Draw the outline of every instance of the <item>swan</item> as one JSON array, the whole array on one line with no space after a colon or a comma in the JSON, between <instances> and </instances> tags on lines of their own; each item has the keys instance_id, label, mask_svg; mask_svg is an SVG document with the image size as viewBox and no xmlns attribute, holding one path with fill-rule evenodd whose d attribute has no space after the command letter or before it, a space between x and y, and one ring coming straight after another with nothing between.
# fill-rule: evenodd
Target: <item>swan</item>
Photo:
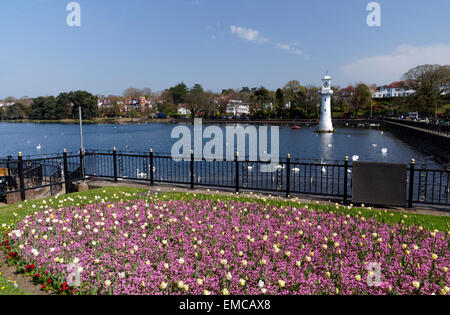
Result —
<instances>
[{"instance_id":1,"label":"swan","mask_svg":"<svg viewBox=\"0 0 450 315\"><path fill-rule=\"evenodd\" d=\"M325 173L327 172L326 167L325 169L325 165L322 169L322 172Z\"/></svg>"},{"instance_id":2,"label":"swan","mask_svg":"<svg viewBox=\"0 0 450 315\"><path fill-rule=\"evenodd\" d=\"M147 178L147 174L145 173L139 173L139 168L138 170L137 168L136 173L138 179L142 179Z\"/></svg>"},{"instance_id":3,"label":"swan","mask_svg":"<svg viewBox=\"0 0 450 315\"><path fill-rule=\"evenodd\" d=\"M293 168L292 171L293 173L298 174L300 173L300 169L298 168Z\"/></svg>"},{"instance_id":4,"label":"swan","mask_svg":"<svg viewBox=\"0 0 450 315\"><path fill-rule=\"evenodd\" d=\"M357 155L354 155L352 158L353 161L357 161L361 158Z\"/></svg>"},{"instance_id":5,"label":"swan","mask_svg":"<svg viewBox=\"0 0 450 315\"><path fill-rule=\"evenodd\" d=\"M252 166L248 166L248 171L253 171L254 167Z\"/></svg>"},{"instance_id":6,"label":"swan","mask_svg":"<svg viewBox=\"0 0 450 315\"><path fill-rule=\"evenodd\" d=\"M387 154L388 153L388 149L387 148L383 148L381 151L383 155Z\"/></svg>"},{"instance_id":7,"label":"swan","mask_svg":"<svg viewBox=\"0 0 450 315\"><path fill-rule=\"evenodd\" d=\"M41 148L42 148L40 144L36 147L37 150L41 150Z\"/></svg>"},{"instance_id":8,"label":"swan","mask_svg":"<svg viewBox=\"0 0 450 315\"><path fill-rule=\"evenodd\" d=\"M373 144L371 145L375 148L379 146L377 144Z\"/></svg>"},{"instance_id":9,"label":"swan","mask_svg":"<svg viewBox=\"0 0 450 315\"><path fill-rule=\"evenodd\" d=\"M332 144L328 144L328 148L329 146L330 148L334 146Z\"/></svg>"}]
</instances>

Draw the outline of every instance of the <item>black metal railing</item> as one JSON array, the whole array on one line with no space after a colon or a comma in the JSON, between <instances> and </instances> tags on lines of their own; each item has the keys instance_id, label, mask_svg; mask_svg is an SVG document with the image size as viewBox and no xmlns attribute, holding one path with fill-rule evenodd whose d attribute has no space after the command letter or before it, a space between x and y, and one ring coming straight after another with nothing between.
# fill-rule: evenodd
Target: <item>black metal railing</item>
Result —
<instances>
[{"instance_id":1,"label":"black metal railing","mask_svg":"<svg viewBox=\"0 0 450 315\"><path fill-rule=\"evenodd\" d=\"M233 159L217 160L198 158L192 153L175 160L170 154L155 154L151 149L146 153L119 152L114 148L111 152L94 150L69 155L66 151L61 155L32 159L23 159L21 155L14 159L0 159L0 198L12 193L20 193L21 199L26 200L26 191L45 188L50 189L51 193L60 192L64 184L66 192L74 192L74 182L93 177L110 179L116 182L120 179L146 182L149 186L159 183L187 185L193 189L197 187L207 187L228 188L238 191L243 190L272 192L287 195L308 195L341 200L345 205L352 201L352 164L347 158L342 161L309 161L291 158L290 155L276 163L249 160L237 154ZM408 169L406 176L408 183L406 199L410 208L415 204L450 205L449 199L450 191L449 170L428 169L424 166L417 166L413 160Z\"/></svg>"}]
</instances>

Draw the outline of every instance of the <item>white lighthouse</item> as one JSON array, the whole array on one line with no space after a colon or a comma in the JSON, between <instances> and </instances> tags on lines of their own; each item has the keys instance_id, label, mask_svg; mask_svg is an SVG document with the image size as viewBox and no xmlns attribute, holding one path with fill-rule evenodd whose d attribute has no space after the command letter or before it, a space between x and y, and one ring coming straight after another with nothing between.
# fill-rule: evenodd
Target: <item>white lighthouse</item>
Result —
<instances>
[{"instance_id":1,"label":"white lighthouse","mask_svg":"<svg viewBox=\"0 0 450 315\"><path fill-rule=\"evenodd\" d=\"M331 99L333 92L331 88L331 82L332 78L327 75L322 79L322 88L320 92L322 99L321 110L320 121L319 126L317 132L322 133L331 133L335 132L332 122Z\"/></svg>"}]
</instances>

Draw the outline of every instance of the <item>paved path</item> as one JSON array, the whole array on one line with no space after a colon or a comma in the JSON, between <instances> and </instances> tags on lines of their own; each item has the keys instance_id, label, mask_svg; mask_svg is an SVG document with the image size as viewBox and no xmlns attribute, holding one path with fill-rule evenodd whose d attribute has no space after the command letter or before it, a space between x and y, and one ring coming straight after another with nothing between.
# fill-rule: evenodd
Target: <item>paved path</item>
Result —
<instances>
[{"instance_id":1,"label":"paved path","mask_svg":"<svg viewBox=\"0 0 450 315\"><path fill-rule=\"evenodd\" d=\"M425 129L404 124L397 122L389 121L385 121L385 123L387 123L403 127L412 129L418 131L423 132L428 134L440 136L447 139L450 139L450 135L448 135L444 133L436 131L433 131Z\"/></svg>"}]
</instances>

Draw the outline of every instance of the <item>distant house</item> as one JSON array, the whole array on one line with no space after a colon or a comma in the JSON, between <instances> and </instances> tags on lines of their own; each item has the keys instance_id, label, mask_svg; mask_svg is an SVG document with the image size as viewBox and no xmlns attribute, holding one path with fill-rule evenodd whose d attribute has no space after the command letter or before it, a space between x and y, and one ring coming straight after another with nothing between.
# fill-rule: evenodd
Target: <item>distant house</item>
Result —
<instances>
[{"instance_id":1,"label":"distant house","mask_svg":"<svg viewBox=\"0 0 450 315\"><path fill-rule=\"evenodd\" d=\"M397 81L387 85L383 86L379 86L373 95L373 98L383 98L404 97L409 96L415 94L416 91L411 87L410 81Z\"/></svg>"},{"instance_id":2,"label":"distant house","mask_svg":"<svg viewBox=\"0 0 450 315\"><path fill-rule=\"evenodd\" d=\"M0 107L6 107L11 106L15 104L15 102L0 102Z\"/></svg>"},{"instance_id":3,"label":"distant house","mask_svg":"<svg viewBox=\"0 0 450 315\"><path fill-rule=\"evenodd\" d=\"M98 101L98 107L101 108L108 108L112 106L112 103L110 99L104 98L99 98Z\"/></svg>"},{"instance_id":4,"label":"distant house","mask_svg":"<svg viewBox=\"0 0 450 315\"><path fill-rule=\"evenodd\" d=\"M180 104L178 105L178 109L177 111L178 115L183 116L190 116L192 114L190 110L188 108L188 104Z\"/></svg>"},{"instance_id":5,"label":"distant house","mask_svg":"<svg viewBox=\"0 0 450 315\"><path fill-rule=\"evenodd\" d=\"M250 104L242 102L241 100L230 100L226 111L227 115L240 116L245 116L250 114Z\"/></svg>"},{"instance_id":6,"label":"distant house","mask_svg":"<svg viewBox=\"0 0 450 315\"><path fill-rule=\"evenodd\" d=\"M345 102L347 102L351 100L355 94L356 92L356 88L352 86L348 86L348 87L341 89L338 93L338 97Z\"/></svg>"}]
</instances>

